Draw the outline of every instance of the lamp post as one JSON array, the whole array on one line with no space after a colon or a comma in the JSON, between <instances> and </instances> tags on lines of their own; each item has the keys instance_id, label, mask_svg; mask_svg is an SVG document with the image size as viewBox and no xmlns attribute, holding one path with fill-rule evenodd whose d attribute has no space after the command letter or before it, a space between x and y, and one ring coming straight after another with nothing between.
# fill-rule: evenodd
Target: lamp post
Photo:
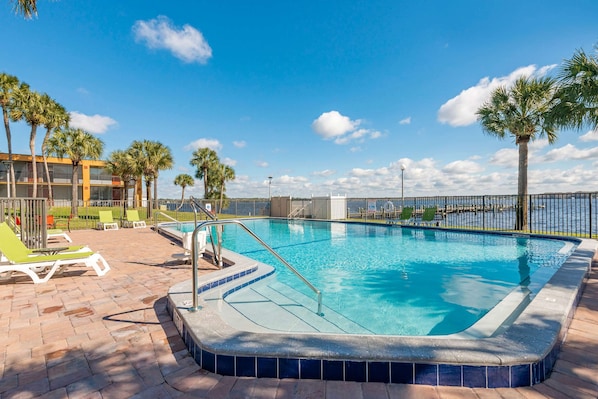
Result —
<instances>
[{"instance_id":1,"label":"lamp post","mask_svg":"<svg viewBox=\"0 0 598 399\"><path fill-rule=\"evenodd\" d=\"M404 207L404 172L406 168L407 167L403 164L402 163L400 167L401 169L401 194L402 202L401 211Z\"/></svg>"}]
</instances>

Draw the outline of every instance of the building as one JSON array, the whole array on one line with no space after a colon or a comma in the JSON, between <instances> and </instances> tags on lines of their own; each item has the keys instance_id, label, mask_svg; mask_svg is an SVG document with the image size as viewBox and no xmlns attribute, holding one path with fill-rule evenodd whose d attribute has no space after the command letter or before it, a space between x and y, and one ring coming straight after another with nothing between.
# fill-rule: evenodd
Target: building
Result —
<instances>
[{"instance_id":1,"label":"building","mask_svg":"<svg viewBox=\"0 0 598 399\"><path fill-rule=\"evenodd\" d=\"M105 161L97 160L81 160L79 167L78 199L85 204L96 201L103 201L120 200L123 195L123 183L118 176L113 176L105 167ZM51 185L53 192L53 197L55 201L66 200L70 201L72 188L71 180L73 167L70 159L66 158L62 159L53 157L47 157ZM31 197L33 188L33 172L31 155L13 154L13 158L16 186L16 195L11 192L11 197ZM48 198L48 186L42 156L36 156L37 176L37 198ZM9 171L8 153L0 153L0 197L7 197L8 193Z\"/></svg>"}]
</instances>

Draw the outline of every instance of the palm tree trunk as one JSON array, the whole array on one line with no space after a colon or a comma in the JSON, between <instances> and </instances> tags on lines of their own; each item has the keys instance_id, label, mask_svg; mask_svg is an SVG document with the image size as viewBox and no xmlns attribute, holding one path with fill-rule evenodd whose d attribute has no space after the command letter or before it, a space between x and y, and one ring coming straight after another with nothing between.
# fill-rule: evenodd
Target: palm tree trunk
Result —
<instances>
[{"instance_id":1,"label":"palm tree trunk","mask_svg":"<svg viewBox=\"0 0 598 399\"><path fill-rule=\"evenodd\" d=\"M153 179L154 201L153 209L157 209L159 208L158 203L157 184L158 176L156 173L156 175Z\"/></svg>"},{"instance_id":2,"label":"palm tree trunk","mask_svg":"<svg viewBox=\"0 0 598 399\"><path fill-rule=\"evenodd\" d=\"M178 210L182 208L184 201L184 193L185 187L184 185L180 186L182 187L182 191L181 202L179 206L178 206L176 210Z\"/></svg>"},{"instance_id":3,"label":"palm tree trunk","mask_svg":"<svg viewBox=\"0 0 598 399\"><path fill-rule=\"evenodd\" d=\"M44 167L48 189L48 195L49 205L53 207L53 196L50 175L47 160L46 152L47 142L50 135L50 129L47 129L42 145L42 152Z\"/></svg>"},{"instance_id":4,"label":"palm tree trunk","mask_svg":"<svg viewBox=\"0 0 598 399\"><path fill-rule=\"evenodd\" d=\"M72 178L72 192L71 199L72 197L71 204L71 214L73 218L78 217L78 163L73 163Z\"/></svg>"},{"instance_id":5,"label":"palm tree trunk","mask_svg":"<svg viewBox=\"0 0 598 399\"><path fill-rule=\"evenodd\" d=\"M204 190L204 199L207 199L208 197L208 182L207 171L208 173L207 167L204 166L203 169Z\"/></svg>"},{"instance_id":6,"label":"palm tree trunk","mask_svg":"<svg viewBox=\"0 0 598 399\"><path fill-rule=\"evenodd\" d=\"M518 195L517 204L516 223L515 230L528 230L528 219L527 221L528 207L527 199L528 191L527 186L528 178L527 180L528 164L528 148L529 138L519 138L518 141L519 152L518 179Z\"/></svg>"},{"instance_id":7,"label":"palm tree trunk","mask_svg":"<svg viewBox=\"0 0 598 399\"><path fill-rule=\"evenodd\" d=\"M8 158L9 164L9 169L11 184L12 189L11 194L12 197L16 197L16 185L14 169L11 139L11 134L9 122L8 113L3 108L3 116L6 133L7 139Z\"/></svg>"},{"instance_id":8,"label":"palm tree trunk","mask_svg":"<svg viewBox=\"0 0 598 399\"><path fill-rule=\"evenodd\" d=\"M33 180L32 197L35 198L37 197L37 167L35 153L35 141L36 131L37 125L32 124L30 136L30 148L32 159L32 174Z\"/></svg>"},{"instance_id":9,"label":"palm tree trunk","mask_svg":"<svg viewBox=\"0 0 598 399\"><path fill-rule=\"evenodd\" d=\"M151 186L151 180L148 180L146 176L146 196L147 202L146 207L147 205L147 217L148 219L152 217L152 205Z\"/></svg>"}]
</instances>

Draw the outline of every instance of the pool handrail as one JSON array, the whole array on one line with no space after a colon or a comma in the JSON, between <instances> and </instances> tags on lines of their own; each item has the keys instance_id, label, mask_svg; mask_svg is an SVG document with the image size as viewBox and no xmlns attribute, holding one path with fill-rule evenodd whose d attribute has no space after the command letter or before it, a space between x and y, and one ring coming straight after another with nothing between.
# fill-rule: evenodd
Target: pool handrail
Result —
<instances>
[{"instance_id":1,"label":"pool handrail","mask_svg":"<svg viewBox=\"0 0 598 399\"><path fill-rule=\"evenodd\" d=\"M206 216L209 220L218 220L217 215L212 214L202 203L192 196L190 196L189 201L194 213L194 226L197 226L197 209L201 210ZM217 229L218 247L218 252L216 249L214 244L214 240L212 235L212 231L206 229L210 236L210 240L212 247L213 255L213 264L221 268L223 267L221 252L221 231Z\"/></svg>"},{"instance_id":2,"label":"pool handrail","mask_svg":"<svg viewBox=\"0 0 598 399\"><path fill-rule=\"evenodd\" d=\"M163 212L155 210L154 213L154 228L157 233L158 231L158 219L157 221L158 215L166 216L165 217L176 223L176 226L178 230L183 222L182 222L167 214Z\"/></svg>"},{"instance_id":3,"label":"pool handrail","mask_svg":"<svg viewBox=\"0 0 598 399\"><path fill-rule=\"evenodd\" d=\"M318 315L322 316L322 293L298 271L285 260L273 249L271 247L240 221L232 219L225 220L211 220L203 222L196 226L193 232L192 239L192 261L193 283L192 290L193 304L189 311L196 311L199 309L198 298L199 281L198 272L198 259L197 255L199 252L197 235L200 230L205 227L214 225L235 224L240 226L248 233L259 243L273 255L285 266L307 285L317 296L318 307L317 312Z\"/></svg>"}]
</instances>

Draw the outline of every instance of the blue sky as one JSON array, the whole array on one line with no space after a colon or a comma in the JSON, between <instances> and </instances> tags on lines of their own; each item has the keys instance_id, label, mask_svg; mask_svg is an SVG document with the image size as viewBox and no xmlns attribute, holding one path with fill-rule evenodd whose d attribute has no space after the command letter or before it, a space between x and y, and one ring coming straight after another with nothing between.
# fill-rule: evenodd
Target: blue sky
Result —
<instances>
[{"instance_id":1,"label":"blue sky","mask_svg":"<svg viewBox=\"0 0 598 399\"><path fill-rule=\"evenodd\" d=\"M0 71L15 75L37 91L47 93L71 112L71 125L98 135L106 144L105 158L113 150L127 148L133 140L158 140L171 148L175 162L174 169L159 174L159 197L179 198L181 189L172 184L176 174L195 174L188 161L197 146L215 148L221 160L235 168L237 179L227 185L228 197L268 197L268 176L272 176L271 194L298 197L338 194L353 197L399 197L403 164L405 196L517 193L517 148L511 138L501 140L483 133L474 113L496 86L509 84L522 74L556 75L559 65L579 48L593 55L598 39L598 1L398 1L196 1L38 0L39 17L29 20L13 14L8 0L0 11L0 33L3 38L0 54ZM587 130L561 132L555 145L539 139L530 146L529 193L597 190L598 133ZM12 123L14 153L28 153L29 128L24 123ZM201 180L185 193L203 196ZM7 151L4 131L0 136L0 151ZM38 152L45 131L38 132Z\"/></svg>"}]
</instances>

